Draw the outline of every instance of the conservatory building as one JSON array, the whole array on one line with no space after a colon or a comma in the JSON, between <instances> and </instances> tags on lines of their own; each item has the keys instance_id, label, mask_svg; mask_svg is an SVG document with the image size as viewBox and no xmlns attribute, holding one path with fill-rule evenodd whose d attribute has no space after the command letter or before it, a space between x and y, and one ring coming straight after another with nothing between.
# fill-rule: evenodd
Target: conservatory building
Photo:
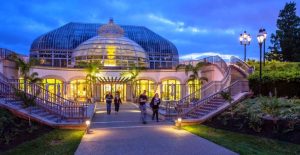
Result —
<instances>
[{"instance_id":1,"label":"conservatory building","mask_svg":"<svg viewBox=\"0 0 300 155\"><path fill-rule=\"evenodd\" d=\"M197 81L189 82L186 73L182 70L176 71L175 69L179 62L178 52L175 46L170 42L147 28L139 26L130 26L126 25L118 26L111 18L107 24L98 24L70 23L40 36L33 41L30 51L30 57L39 60L39 64L32 69L32 72L37 72L42 79L42 86L51 92L72 100L79 101L85 101L91 97L96 101L104 101L105 95L110 91L113 95L119 91L121 98L125 101L132 101L145 90L150 97L157 93L159 93L163 100L177 100L201 88L201 82ZM212 65L205 68L200 74L208 78L208 81L218 81L222 79L223 75L221 71ZM91 70L91 64L93 64L94 70Z\"/></svg>"}]
</instances>

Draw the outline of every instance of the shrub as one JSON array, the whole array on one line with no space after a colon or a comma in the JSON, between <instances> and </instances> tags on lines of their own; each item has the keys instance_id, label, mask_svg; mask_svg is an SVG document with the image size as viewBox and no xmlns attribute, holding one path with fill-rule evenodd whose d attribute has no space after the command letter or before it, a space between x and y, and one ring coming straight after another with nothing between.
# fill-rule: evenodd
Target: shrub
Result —
<instances>
[{"instance_id":1,"label":"shrub","mask_svg":"<svg viewBox=\"0 0 300 155\"><path fill-rule=\"evenodd\" d=\"M36 127L38 126L28 126L27 121L23 120L20 119L14 116L9 112L6 110L0 109L0 144L9 144L10 142L16 138L16 136L24 134L31 133L38 128Z\"/></svg>"},{"instance_id":2,"label":"shrub","mask_svg":"<svg viewBox=\"0 0 300 155\"><path fill-rule=\"evenodd\" d=\"M279 97L293 97L295 96L300 97L300 93L299 89L300 85L300 63L286 62L279 62L273 61L271 62L267 62L266 66L263 67L262 76L261 90L261 94L267 96L271 93ZM259 94L259 86L260 82L259 75L259 66L258 62L250 62L251 65L255 66L256 70L255 70L254 74L250 75L248 79L249 79L249 85L254 94Z\"/></svg>"}]
</instances>

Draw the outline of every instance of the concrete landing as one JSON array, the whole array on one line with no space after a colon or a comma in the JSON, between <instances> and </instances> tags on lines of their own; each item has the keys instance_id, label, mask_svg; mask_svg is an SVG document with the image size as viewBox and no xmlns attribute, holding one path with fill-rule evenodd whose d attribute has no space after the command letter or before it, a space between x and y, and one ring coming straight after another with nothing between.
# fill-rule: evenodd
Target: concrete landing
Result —
<instances>
[{"instance_id":1,"label":"concrete landing","mask_svg":"<svg viewBox=\"0 0 300 155\"><path fill-rule=\"evenodd\" d=\"M113 110L111 115L107 115L103 104L97 107L95 115L91 125L91 134L85 134L75 154L80 155L105 154L106 155L136 155L140 154L149 155L157 154L162 155L166 155L170 154L175 155L183 155L187 154L191 155L195 154L200 155L234 155L235 153L218 145L190 133L184 130L179 130L175 129L172 122L165 121L161 120L160 122L152 121L148 116L148 124L145 125L141 123L139 110L135 105L127 103L122 105L121 104L120 113L116 115Z\"/></svg>"}]
</instances>

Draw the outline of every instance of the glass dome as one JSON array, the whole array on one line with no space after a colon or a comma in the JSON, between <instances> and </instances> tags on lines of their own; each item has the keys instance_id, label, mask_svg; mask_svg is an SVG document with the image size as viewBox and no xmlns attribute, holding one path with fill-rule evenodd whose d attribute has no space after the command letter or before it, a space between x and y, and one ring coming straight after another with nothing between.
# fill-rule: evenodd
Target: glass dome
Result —
<instances>
[{"instance_id":1,"label":"glass dome","mask_svg":"<svg viewBox=\"0 0 300 155\"><path fill-rule=\"evenodd\" d=\"M103 67L110 67L125 68L134 65L138 67L149 67L148 56L142 47L135 42L123 36L125 31L117 25L116 26L111 18L109 23L100 27L98 30L99 35L92 38L82 43L76 48L74 50L72 54L73 65L77 65L81 62L99 62L105 66Z\"/></svg>"}]
</instances>

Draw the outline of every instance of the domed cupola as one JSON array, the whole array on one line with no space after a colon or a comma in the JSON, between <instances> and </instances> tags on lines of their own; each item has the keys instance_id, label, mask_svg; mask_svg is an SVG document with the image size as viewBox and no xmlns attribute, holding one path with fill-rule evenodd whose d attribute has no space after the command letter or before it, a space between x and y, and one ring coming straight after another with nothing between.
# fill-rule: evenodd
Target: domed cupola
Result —
<instances>
[{"instance_id":1,"label":"domed cupola","mask_svg":"<svg viewBox=\"0 0 300 155\"><path fill-rule=\"evenodd\" d=\"M124 30L119 26L114 23L113 19L110 19L108 24L101 26L98 30L98 36L93 37L82 43L76 48L74 50L72 54L72 60L73 60L72 64L76 66L81 62L96 62L101 63L105 66L103 67L124 68L133 65L140 67L149 67L148 56L142 47L135 42L124 36Z\"/></svg>"},{"instance_id":2,"label":"domed cupola","mask_svg":"<svg viewBox=\"0 0 300 155\"><path fill-rule=\"evenodd\" d=\"M119 26L115 24L114 23L113 19L110 19L108 24L106 24L102 26L98 29L98 34L103 37L122 37L124 36L124 32L123 28L122 28Z\"/></svg>"}]
</instances>

